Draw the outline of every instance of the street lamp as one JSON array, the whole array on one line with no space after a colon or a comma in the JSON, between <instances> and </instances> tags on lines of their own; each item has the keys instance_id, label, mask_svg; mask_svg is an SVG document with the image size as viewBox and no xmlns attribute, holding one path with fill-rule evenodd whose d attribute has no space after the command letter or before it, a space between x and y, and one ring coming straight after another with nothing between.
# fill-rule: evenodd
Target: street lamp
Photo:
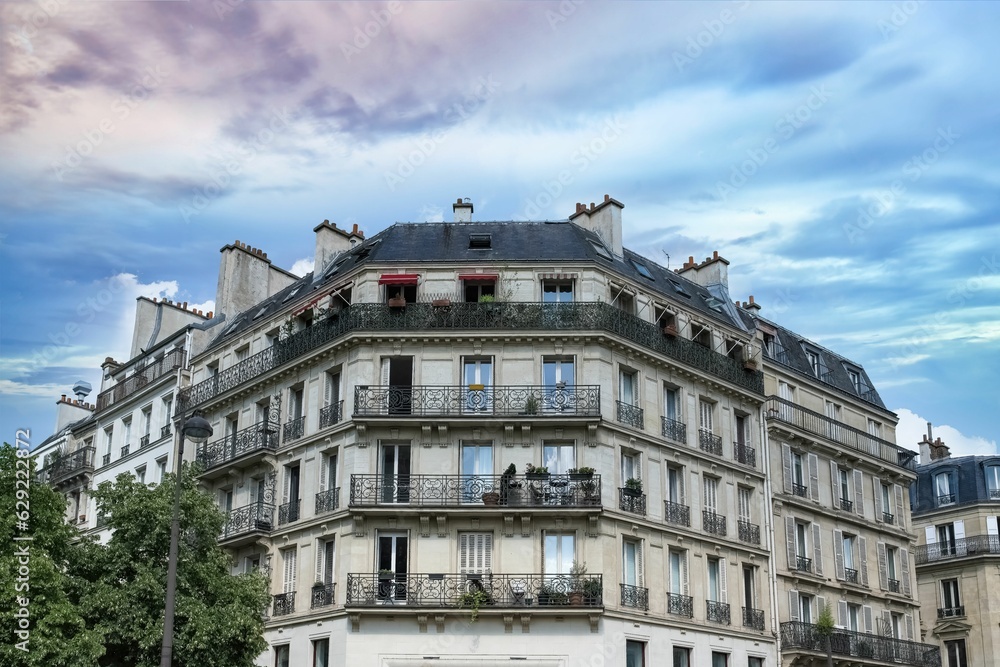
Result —
<instances>
[{"instance_id":1,"label":"street lamp","mask_svg":"<svg viewBox=\"0 0 1000 667\"><path fill-rule=\"evenodd\" d=\"M185 438L189 438L195 443L203 442L214 434L210 422L197 414L186 419L180 430L180 439L176 462L176 470L175 491L168 561L168 567L165 606L164 630L161 651L161 667L171 667L172 659L173 629L178 556L180 502L181 496L181 475Z\"/></svg>"}]
</instances>

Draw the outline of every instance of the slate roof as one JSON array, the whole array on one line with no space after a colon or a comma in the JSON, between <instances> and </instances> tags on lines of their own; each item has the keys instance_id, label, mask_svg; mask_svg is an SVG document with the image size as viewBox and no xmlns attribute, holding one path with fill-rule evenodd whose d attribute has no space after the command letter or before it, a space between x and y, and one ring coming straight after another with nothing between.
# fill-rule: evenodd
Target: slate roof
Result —
<instances>
[{"instance_id":1,"label":"slate roof","mask_svg":"<svg viewBox=\"0 0 1000 667\"><path fill-rule=\"evenodd\" d=\"M1000 456L964 456L942 458L917 466L917 479L911 490L911 502L913 516L939 508L937 494L934 484L934 478L937 473L946 471L951 474L951 490L955 496L955 502L951 506L982 502L997 502L990 494L984 471L986 465L1000 465Z\"/></svg>"}]
</instances>

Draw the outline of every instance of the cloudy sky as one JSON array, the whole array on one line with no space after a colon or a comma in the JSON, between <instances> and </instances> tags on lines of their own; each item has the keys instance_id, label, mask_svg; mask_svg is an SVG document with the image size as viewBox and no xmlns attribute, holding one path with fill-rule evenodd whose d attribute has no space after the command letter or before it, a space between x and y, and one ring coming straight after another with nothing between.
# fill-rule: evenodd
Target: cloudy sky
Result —
<instances>
[{"instance_id":1,"label":"cloudy sky","mask_svg":"<svg viewBox=\"0 0 1000 667\"><path fill-rule=\"evenodd\" d=\"M889 407L900 413L899 443L914 446L929 419L958 454L996 452L1000 350L1000 141L998 3L604 3L587 1L466 3L212 2L45 2L0 3L0 383L3 439L28 426L38 442L52 431L55 399L80 378L97 385L104 357L127 358L136 295L164 296L212 309L220 247L237 239L265 250L277 265L310 270L314 226L325 219L373 233L396 221L451 220L450 201L471 197L477 219L567 218L577 201L598 201L606 192L624 203L625 245L671 267L718 250L729 260L733 298L756 297L765 315L865 365Z\"/></svg>"}]
</instances>

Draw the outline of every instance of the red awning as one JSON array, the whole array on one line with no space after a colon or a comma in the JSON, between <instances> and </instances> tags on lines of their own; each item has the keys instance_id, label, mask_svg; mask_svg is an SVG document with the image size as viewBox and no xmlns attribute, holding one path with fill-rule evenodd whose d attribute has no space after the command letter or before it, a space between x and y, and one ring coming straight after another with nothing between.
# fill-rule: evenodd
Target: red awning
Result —
<instances>
[{"instance_id":1,"label":"red awning","mask_svg":"<svg viewBox=\"0 0 1000 667\"><path fill-rule=\"evenodd\" d=\"M419 274L383 274L379 280L379 285L417 285Z\"/></svg>"},{"instance_id":2,"label":"red awning","mask_svg":"<svg viewBox=\"0 0 1000 667\"><path fill-rule=\"evenodd\" d=\"M459 274L458 279L462 281L489 281L496 282L498 278L497 274L471 273L467 274Z\"/></svg>"}]
</instances>

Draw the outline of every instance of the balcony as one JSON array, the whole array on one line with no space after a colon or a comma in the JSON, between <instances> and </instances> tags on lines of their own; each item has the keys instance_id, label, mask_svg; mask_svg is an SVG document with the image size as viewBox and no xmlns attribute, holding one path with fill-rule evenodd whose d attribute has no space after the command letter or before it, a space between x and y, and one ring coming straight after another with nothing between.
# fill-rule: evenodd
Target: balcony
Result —
<instances>
[{"instance_id":1,"label":"balcony","mask_svg":"<svg viewBox=\"0 0 1000 667\"><path fill-rule=\"evenodd\" d=\"M150 434L146 434L141 436L140 440L139 445L140 450L149 446L150 442Z\"/></svg>"},{"instance_id":2,"label":"balcony","mask_svg":"<svg viewBox=\"0 0 1000 667\"><path fill-rule=\"evenodd\" d=\"M110 464L111 460L111 453L107 453L102 456L102 466L106 466Z\"/></svg>"},{"instance_id":3,"label":"balcony","mask_svg":"<svg viewBox=\"0 0 1000 667\"><path fill-rule=\"evenodd\" d=\"M727 625L731 625L730 610L730 604L708 600L706 603L706 619L710 622Z\"/></svg>"},{"instance_id":4,"label":"balcony","mask_svg":"<svg viewBox=\"0 0 1000 667\"><path fill-rule=\"evenodd\" d=\"M883 512L883 517L882 519L884 523L891 525L895 524L895 518L893 514L887 512Z\"/></svg>"},{"instance_id":5,"label":"balcony","mask_svg":"<svg viewBox=\"0 0 1000 667\"><path fill-rule=\"evenodd\" d=\"M315 501L315 514L318 515L325 513L334 511L339 508L339 494L340 488L336 487L316 494Z\"/></svg>"},{"instance_id":6,"label":"balcony","mask_svg":"<svg viewBox=\"0 0 1000 667\"><path fill-rule=\"evenodd\" d=\"M408 607L469 608L469 594L484 592L488 598L479 611L491 608L545 608L558 607L563 614L574 607L590 609L603 607L603 592L602 574L587 575L584 581L565 575L527 574L459 574L397 573L391 576L363 573L349 573L347 582L346 607L381 607L387 605L404 605Z\"/></svg>"},{"instance_id":7,"label":"balcony","mask_svg":"<svg viewBox=\"0 0 1000 667\"><path fill-rule=\"evenodd\" d=\"M803 572L812 573L812 559L801 556L796 556L796 571Z\"/></svg>"},{"instance_id":8,"label":"balcony","mask_svg":"<svg viewBox=\"0 0 1000 667\"><path fill-rule=\"evenodd\" d=\"M847 656L883 662L910 665L916 667L941 667L940 647L868 633L837 629L830 637L831 653L838 656ZM826 655L826 638L818 630L814 624L798 622L785 622L780 625L782 653L807 651L817 653L818 659Z\"/></svg>"},{"instance_id":9,"label":"balcony","mask_svg":"<svg viewBox=\"0 0 1000 667\"><path fill-rule=\"evenodd\" d=\"M706 430L699 430L699 448L703 451L720 457L723 455L722 438Z\"/></svg>"},{"instance_id":10,"label":"balcony","mask_svg":"<svg viewBox=\"0 0 1000 667\"><path fill-rule=\"evenodd\" d=\"M750 628L758 631L763 632L765 628L765 619L764 610L742 607L743 627Z\"/></svg>"},{"instance_id":11,"label":"balcony","mask_svg":"<svg viewBox=\"0 0 1000 667\"><path fill-rule=\"evenodd\" d=\"M937 495L937 506L942 506L951 505L955 503L955 493Z\"/></svg>"},{"instance_id":12,"label":"balcony","mask_svg":"<svg viewBox=\"0 0 1000 667\"><path fill-rule=\"evenodd\" d=\"M262 503L255 503L229 511L219 538L220 544L224 546L237 547L252 544L260 537L269 535L273 528L274 505Z\"/></svg>"},{"instance_id":13,"label":"balcony","mask_svg":"<svg viewBox=\"0 0 1000 667\"><path fill-rule=\"evenodd\" d=\"M649 608L648 599L648 588L625 584L620 584L621 590L621 606L639 609L647 612Z\"/></svg>"},{"instance_id":14,"label":"balcony","mask_svg":"<svg viewBox=\"0 0 1000 667\"><path fill-rule=\"evenodd\" d=\"M533 418L600 417L600 385L535 386L527 385L492 386L481 389L471 389L467 386L456 385L372 386L359 385L355 387L355 417L441 417L479 419L490 416L524 416Z\"/></svg>"},{"instance_id":15,"label":"balcony","mask_svg":"<svg viewBox=\"0 0 1000 667\"><path fill-rule=\"evenodd\" d=\"M843 498L838 500L838 505L841 510L848 512L853 512L854 508L854 504L853 501Z\"/></svg>"},{"instance_id":16,"label":"balcony","mask_svg":"<svg viewBox=\"0 0 1000 667\"><path fill-rule=\"evenodd\" d=\"M334 403L321 409L320 414L319 428L328 428L340 422L343 417L343 400Z\"/></svg>"},{"instance_id":17,"label":"balcony","mask_svg":"<svg viewBox=\"0 0 1000 667\"><path fill-rule=\"evenodd\" d=\"M747 521L738 520L738 539L743 543L759 546L761 542L760 529L759 525L753 524Z\"/></svg>"},{"instance_id":18,"label":"balcony","mask_svg":"<svg viewBox=\"0 0 1000 667\"><path fill-rule=\"evenodd\" d=\"M937 615L938 619L952 618L957 617L965 617L965 610L964 606L955 606L957 607L937 608Z\"/></svg>"},{"instance_id":19,"label":"balcony","mask_svg":"<svg viewBox=\"0 0 1000 667\"><path fill-rule=\"evenodd\" d=\"M661 417L661 432L662 436L668 439L682 444L686 444L686 424L666 417Z\"/></svg>"},{"instance_id":20,"label":"balcony","mask_svg":"<svg viewBox=\"0 0 1000 667\"><path fill-rule=\"evenodd\" d=\"M792 402L775 396L769 396L763 408L769 422L781 422L803 431L826 438L850 448L909 471L915 471L917 453L900 447L887 441L814 411L803 408Z\"/></svg>"},{"instance_id":21,"label":"balcony","mask_svg":"<svg viewBox=\"0 0 1000 667\"><path fill-rule=\"evenodd\" d=\"M180 349L175 349L168 353L159 361L137 370L129 375L112 387L100 393L97 398L95 411L100 412L134 394L161 377L184 365L184 351Z\"/></svg>"},{"instance_id":22,"label":"balcony","mask_svg":"<svg viewBox=\"0 0 1000 667\"><path fill-rule=\"evenodd\" d=\"M288 503L278 506L278 525L283 525L294 522L299 520L300 516L301 498Z\"/></svg>"},{"instance_id":23,"label":"balcony","mask_svg":"<svg viewBox=\"0 0 1000 667\"><path fill-rule=\"evenodd\" d=\"M51 461L45 471L45 475L49 484L56 485L71 482L85 475L92 474L94 469L95 447L89 446L63 455Z\"/></svg>"},{"instance_id":24,"label":"balcony","mask_svg":"<svg viewBox=\"0 0 1000 667\"><path fill-rule=\"evenodd\" d=\"M283 443L287 444L303 437L305 428L305 416L302 416L289 421L284 424L282 429Z\"/></svg>"},{"instance_id":25,"label":"balcony","mask_svg":"<svg viewBox=\"0 0 1000 667\"><path fill-rule=\"evenodd\" d=\"M807 486L802 484L796 483L792 483L792 493L797 496L807 498L809 494Z\"/></svg>"},{"instance_id":26,"label":"balcony","mask_svg":"<svg viewBox=\"0 0 1000 667\"><path fill-rule=\"evenodd\" d=\"M859 585L860 583L859 573L857 569L854 569L845 567L844 571L845 573L845 581L850 584Z\"/></svg>"},{"instance_id":27,"label":"balcony","mask_svg":"<svg viewBox=\"0 0 1000 667\"><path fill-rule=\"evenodd\" d=\"M721 515L709 510L703 510L703 528L706 532L720 536L726 536L727 532L727 519L725 515Z\"/></svg>"},{"instance_id":28,"label":"balcony","mask_svg":"<svg viewBox=\"0 0 1000 667\"><path fill-rule=\"evenodd\" d=\"M279 594L273 596L273 609L272 616L276 617L290 614L295 611L295 591Z\"/></svg>"},{"instance_id":29,"label":"balcony","mask_svg":"<svg viewBox=\"0 0 1000 667\"><path fill-rule=\"evenodd\" d=\"M897 593L897 594L901 592L901 582L897 579L890 578L886 580L888 585L888 590L893 593Z\"/></svg>"},{"instance_id":30,"label":"balcony","mask_svg":"<svg viewBox=\"0 0 1000 667\"><path fill-rule=\"evenodd\" d=\"M915 561L917 565L946 560L969 557L975 557L990 554L1000 554L1000 535L980 535L962 538L950 541L918 546L914 550Z\"/></svg>"},{"instance_id":31,"label":"balcony","mask_svg":"<svg viewBox=\"0 0 1000 667\"><path fill-rule=\"evenodd\" d=\"M644 430L644 413L643 409L634 405L620 401L616 401L616 411L617 421L640 430Z\"/></svg>"},{"instance_id":32,"label":"balcony","mask_svg":"<svg viewBox=\"0 0 1000 667\"><path fill-rule=\"evenodd\" d=\"M756 454L755 449L744 444L734 443L734 461L751 468L756 468Z\"/></svg>"},{"instance_id":33,"label":"balcony","mask_svg":"<svg viewBox=\"0 0 1000 667\"><path fill-rule=\"evenodd\" d=\"M646 495L629 488L619 488L619 501L618 506L620 510L641 516L646 516Z\"/></svg>"},{"instance_id":34,"label":"balcony","mask_svg":"<svg viewBox=\"0 0 1000 667\"><path fill-rule=\"evenodd\" d=\"M216 476L225 472L224 464L239 463L249 465L276 451L278 446L278 439L275 425L264 421L226 436L213 442L199 445L196 461L204 467L203 476Z\"/></svg>"},{"instance_id":35,"label":"balcony","mask_svg":"<svg viewBox=\"0 0 1000 667\"><path fill-rule=\"evenodd\" d=\"M311 590L310 601L310 608L315 609L332 606L335 602L335 583L329 583L318 586L314 585Z\"/></svg>"},{"instance_id":36,"label":"balcony","mask_svg":"<svg viewBox=\"0 0 1000 667\"><path fill-rule=\"evenodd\" d=\"M485 506L539 508L576 508L601 509L601 476L596 474L578 479L570 475L548 475L537 479L525 476L423 475L351 475L350 507L388 506L395 511L400 505L417 506L430 506L480 509Z\"/></svg>"},{"instance_id":37,"label":"balcony","mask_svg":"<svg viewBox=\"0 0 1000 667\"><path fill-rule=\"evenodd\" d=\"M161 427L160 432L160 438L164 438L171 435L171 426L169 423Z\"/></svg>"},{"instance_id":38,"label":"balcony","mask_svg":"<svg viewBox=\"0 0 1000 667\"><path fill-rule=\"evenodd\" d=\"M121 447L121 457L124 457L129 455L130 450L130 446L131 445L127 444Z\"/></svg>"},{"instance_id":39,"label":"balcony","mask_svg":"<svg viewBox=\"0 0 1000 667\"><path fill-rule=\"evenodd\" d=\"M666 597L667 609L668 614L689 618L693 618L693 598L686 595L667 593Z\"/></svg>"},{"instance_id":40,"label":"balcony","mask_svg":"<svg viewBox=\"0 0 1000 667\"><path fill-rule=\"evenodd\" d=\"M289 363L349 334L379 331L392 332L438 332L471 330L520 331L599 331L622 337L632 343L753 393L763 395L763 375L761 371L747 371L740 362L686 339L665 336L658 325L628 314L613 306L600 302L555 304L498 302L493 304L455 303L446 309L422 303L410 304L404 309L394 309L385 304L354 304L217 374L178 393L178 407L181 412L189 410Z\"/></svg>"},{"instance_id":41,"label":"balcony","mask_svg":"<svg viewBox=\"0 0 1000 667\"><path fill-rule=\"evenodd\" d=\"M665 519L667 523L680 526L690 527L690 508L688 506L670 501L665 501Z\"/></svg>"}]
</instances>

